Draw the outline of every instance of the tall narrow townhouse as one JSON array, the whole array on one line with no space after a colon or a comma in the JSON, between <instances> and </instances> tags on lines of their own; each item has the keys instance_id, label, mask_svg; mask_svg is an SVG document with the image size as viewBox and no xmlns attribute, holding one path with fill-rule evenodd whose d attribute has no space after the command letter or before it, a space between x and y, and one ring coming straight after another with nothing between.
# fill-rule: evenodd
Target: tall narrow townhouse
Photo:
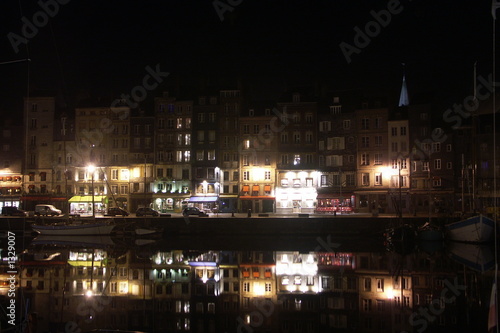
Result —
<instances>
[{"instance_id":1,"label":"tall narrow townhouse","mask_svg":"<svg viewBox=\"0 0 500 333\"><path fill-rule=\"evenodd\" d=\"M265 102L263 103L252 103L250 108L244 113L240 119L240 125L241 141L240 146L241 168L240 197L239 195L240 210L244 212L266 213L275 211L275 198L277 142L280 133L276 131L276 126L277 116L272 112L271 103Z\"/></svg>"},{"instance_id":2,"label":"tall narrow townhouse","mask_svg":"<svg viewBox=\"0 0 500 333\"><path fill-rule=\"evenodd\" d=\"M354 191L356 187L356 158L355 160L357 146L356 139L356 127L355 120L354 105L350 105L348 98L343 103L340 96L336 96L328 107L322 108L318 115L318 154L319 170L318 191L316 213L347 213L352 212L355 208L356 201L354 195Z\"/></svg>"},{"instance_id":3,"label":"tall narrow townhouse","mask_svg":"<svg viewBox=\"0 0 500 333\"><path fill-rule=\"evenodd\" d=\"M201 209L208 210L218 209L218 205L220 190L220 170L219 141L220 131L218 118L220 114L220 106L218 94L214 92L215 93L199 96L198 103L194 105L193 120L192 154L193 158L192 167L193 174L192 177L193 191L192 195L189 199L189 203L197 206Z\"/></svg>"},{"instance_id":4,"label":"tall narrow townhouse","mask_svg":"<svg viewBox=\"0 0 500 333\"><path fill-rule=\"evenodd\" d=\"M26 97L24 100L24 145L23 190L24 194L22 198L24 208L28 210L34 210L34 206L39 203L47 203L54 204L61 206L60 202L57 203L50 197L53 172L55 166L53 158L53 141L55 110L55 97Z\"/></svg>"},{"instance_id":5,"label":"tall narrow townhouse","mask_svg":"<svg viewBox=\"0 0 500 333\"><path fill-rule=\"evenodd\" d=\"M371 105L363 101L361 109L355 110L357 131L357 143L358 147L357 154L357 181L358 185L355 193L357 204L357 210L360 212L379 211L383 212L387 210L388 205L387 188L384 188L384 175L387 171L387 131L388 109L381 106L379 102L376 102Z\"/></svg>"},{"instance_id":6,"label":"tall narrow townhouse","mask_svg":"<svg viewBox=\"0 0 500 333\"><path fill-rule=\"evenodd\" d=\"M155 165L154 162L154 117L146 115L143 110L139 110L138 114L132 115L130 125L130 140L129 138L130 152L129 158L130 166L130 207L131 211L135 211L140 207L150 207L156 190L154 182L155 178L153 169Z\"/></svg>"},{"instance_id":7,"label":"tall narrow townhouse","mask_svg":"<svg viewBox=\"0 0 500 333\"><path fill-rule=\"evenodd\" d=\"M312 97L308 99L300 93L296 92L284 97L284 101L277 104L280 119L275 123L279 134L278 149L279 158L276 173L276 213L313 213L316 205L317 189L317 141L317 104Z\"/></svg>"},{"instance_id":8,"label":"tall narrow townhouse","mask_svg":"<svg viewBox=\"0 0 500 333\"><path fill-rule=\"evenodd\" d=\"M95 213L102 213L109 207L118 206L127 209L130 203L129 193L130 183L129 155L130 125L130 108L121 106L115 107L104 106L92 107L81 107L75 109L75 154L72 158L73 174L75 185L74 191L75 196L70 199L70 211L82 214L92 212L92 201L94 204Z\"/></svg>"},{"instance_id":9,"label":"tall narrow townhouse","mask_svg":"<svg viewBox=\"0 0 500 333\"><path fill-rule=\"evenodd\" d=\"M382 175L382 187L388 188L388 194L389 202L387 212L394 212L397 214L408 213L410 210L415 211L411 201L410 186L410 175L409 134L408 108L406 106L396 108L391 114L388 123L388 167Z\"/></svg>"},{"instance_id":10,"label":"tall narrow townhouse","mask_svg":"<svg viewBox=\"0 0 500 333\"><path fill-rule=\"evenodd\" d=\"M240 90L221 90L220 95L221 113L218 118L219 126L219 134L220 138L219 142L220 172L221 176L220 185L219 208L220 212L235 212L237 209L239 181L239 156L241 152L239 120L241 109L242 111L243 98Z\"/></svg>"},{"instance_id":11,"label":"tall narrow townhouse","mask_svg":"<svg viewBox=\"0 0 500 333\"><path fill-rule=\"evenodd\" d=\"M153 200L153 207L162 212L180 212L187 202L191 194L192 190L191 178L192 174L191 165L193 156L192 153L192 132L193 100L184 99L178 99L165 91L162 96L155 98L155 140L154 144L155 154L155 178Z\"/></svg>"}]
</instances>

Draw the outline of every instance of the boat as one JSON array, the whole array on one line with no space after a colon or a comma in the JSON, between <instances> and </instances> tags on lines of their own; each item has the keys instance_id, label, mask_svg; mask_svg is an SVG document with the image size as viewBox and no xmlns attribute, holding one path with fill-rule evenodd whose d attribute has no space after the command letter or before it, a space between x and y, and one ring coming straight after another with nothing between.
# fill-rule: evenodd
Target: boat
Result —
<instances>
[{"instance_id":1,"label":"boat","mask_svg":"<svg viewBox=\"0 0 500 333\"><path fill-rule=\"evenodd\" d=\"M444 239L444 235L442 231L439 227L432 224L428 222L424 223L421 227L419 227L417 231L418 239L422 241L440 241Z\"/></svg>"},{"instance_id":2,"label":"boat","mask_svg":"<svg viewBox=\"0 0 500 333\"><path fill-rule=\"evenodd\" d=\"M493 269L495 265L495 260L494 253L491 248L488 244L477 244L467 243L449 242L447 245L447 249L451 258L456 261L472 269L480 272L484 272Z\"/></svg>"},{"instance_id":3,"label":"boat","mask_svg":"<svg viewBox=\"0 0 500 333\"><path fill-rule=\"evenodd\" d=\"M68 235L51 235L41 234L32 240L31 245L51 245L62 246L85 247L108 247L116 245L110 235L78 235L78 237L68 237Z\"/></svg>"},{"instance_id":4,"label":"boat","mask_svg":"<svg viewBox=\"0 0 500 333\"><path fill-rule=\"evenodd\" d=\"M447 240L475 243L482 243L490 241L492 239L495 223L493 220L483 215L477 215L458 222L445 225Z\"/></svg>"},{"instance_id":5,"label":"boat","mask_svg":"<svg viewBox=\"0 0 500 333\"><path fill-rule=\"evenodd\" d=\"M115 226L115 223L110 223L108 219L102 222L96 222L94 219L92 222L76 221L72 221L68 223L56 223L45 225L38 224L34 224L31 226L34 231L42 235L69 235L67 236L76 235L110 235Z\"/></svg>"}]
</instances>

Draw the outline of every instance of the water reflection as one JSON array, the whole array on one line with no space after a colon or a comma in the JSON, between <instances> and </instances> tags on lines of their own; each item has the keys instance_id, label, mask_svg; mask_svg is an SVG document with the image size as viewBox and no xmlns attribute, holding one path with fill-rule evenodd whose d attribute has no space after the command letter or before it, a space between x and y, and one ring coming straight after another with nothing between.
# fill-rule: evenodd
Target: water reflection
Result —
<instances>
[{"instance_id":1,"label":"water reflection","mask_svg":"<svg viewBox=\"0 0 500 333\"><path fill-rule=\"evenodd\" d=\"M231 250L220 250L223 243L214 242L214 250L207 249L206 245L185 239L183 244L173 244L174 240L158 240L142 238L118 239L107 237L39 237L31 242L18 263L20 280L17 291L17 314L26 318L28 314L37 313L31 323L33 332L82 332L99 328L161 332L383 332L486 331L488 298L493 278L493 253L490 247L456 243L429 242L420 244L413 252L403 255L393 251L386 251L382 241L368 245L366 241L317 238L298 241L294 250L294 239L284 239L275 243L276 249L257 250L248 245L267 241L253 238L232 240L243 245L239 250L230 242ZM5 282L1 288L3 302L8 288ZM2 281L9 279L4 266Z\"/></svg>"}]
</instances>

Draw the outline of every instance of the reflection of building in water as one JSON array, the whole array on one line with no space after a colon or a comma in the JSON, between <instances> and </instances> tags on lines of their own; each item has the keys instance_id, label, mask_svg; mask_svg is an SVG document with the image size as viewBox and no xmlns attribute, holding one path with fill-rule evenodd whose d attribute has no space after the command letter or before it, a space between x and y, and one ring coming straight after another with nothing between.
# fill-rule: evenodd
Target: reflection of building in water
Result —
<instances>
[{"instance_id":1,"label":"reflection of building in water","mask_svg":"<svg viewBox=\"0 0 500 333\"><path fill-rule=\"evenodd\" d=\"M202 251L168 250L145 254L130 251L116 254L101 250L59 250L61 252L27 254L19 264L21 280L18 292L21 307L29 304L28 312L37 312L39 331L63 331L68 322L84 331L97 328L108 328L157 332L251 332L316 332L336 330L377 332L398 331L412 331L429 326L450 330L469 325L459 311L464 311L466 292L460 287L465 277L468 300L477 303L481 300L481 278L477 279L474 272L467 271L443 254L428 255L424 253L415 253L404 258L394 253L377 253L270 251ZM3 273L2 286L6 284Z\"/></svg>"}]
</instances>

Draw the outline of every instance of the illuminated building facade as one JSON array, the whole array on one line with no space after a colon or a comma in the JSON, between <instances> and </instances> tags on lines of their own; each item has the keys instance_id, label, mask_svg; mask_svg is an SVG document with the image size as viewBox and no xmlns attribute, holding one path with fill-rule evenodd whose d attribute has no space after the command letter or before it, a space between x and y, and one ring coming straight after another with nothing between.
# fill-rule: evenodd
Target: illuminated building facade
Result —
<instances>
[{"instance_id":1,"label":"illuminated building facade","mask_svg":"<svg viewBox=\"0 0 500 333\"><path fill-rule=\"evenodd\" d=\"M254 105L240 119L240 156L241 174L239 174L240 182L240 191L239 200L241 205L240 210L244 212L266 213L275 211L275 198L277 142L280 134L275 132L270 127L275 124L276 116L271 113L271 108Z\"/></svg>"},{"instance_id":2,"label":"illuminated building facade","mask_svg":"<svg viewBox=\"0 0 500 333\"><path fill-rule=\"evenodd\" d=\"M277 103L277 108L280 115L278 124L278 157L276 173L276 213L313 213L316 206L317 188L317 167L317 102L305 102L305 97L299 93L294 93L290 96L285 96L285 102Z\"/></svg>"},{"instance_id":3,"label":"illuminated building facade","mask_svg":"<svg viewBox=\"0 0 500 333\"><path fill-rule=\"evenodd\" d=\"M357 161L357 189L355 193L357 204L356 206L359 212L363 212L382 211L386 210L388 205L387 190L384 186L381 169L387 166L387 131L388 109L380 107L377 103L370 107L369 103L363 103L363 108L355 110L356 119L358 152Z\"/></svg>"},{"instance_id":4,"label":"illuminated building facade","mask_svg":"<svg viewBox=\"0 0 500 333\"><path fill-rule=\"evenodd\" d=\"M221 90L219 95L220 101L220 107L218 121L220 131L218 145L218 156L220 167L220 189L218 207L218 211L223 212L235 212L238 208L238 198L240 182L240 156L241 150L239 121L243 103L243 98L240 90Z\"/></svg>"},{"instance_id":5,"label":"illuminated building facade","mask_svg":"<svg viewBox=\"0 0 500 333\"><path fill-rule=\"evenodd\" d=\"M219 143L221 132L219 127L220 107L218 94L214 93L198 97L198 103L194 105L193 117L192 160L192 184L193 192L188 202L196 205L203 210L212 210L218 207L218 203L220 191L220 164Z\"/></svg>"},{"instance_id":6,"label":"illuminated building facade","mask_svg":"<svg viewBox=\"0 0 500 333\"><path fill-rule=\"evenodd\" d=\"M155 120L154 135L154 164L153 207L161 212L180 212L188 199L192 190L191 177L192 175L191 164L193 160L192 151L192 132L193 101L189 100L179 100L165 91L162 96L155 98Z\"/></svg>"},{"instance_id":7,"label":"illuminated building facade","mask_svg":"<svg viewBox=\"0 0 500 333\"><path fill-rule=\"evenodd\" d=\"M341 97L336 96L326 112L319 113L318 118L319 129L318 132L318 152L319 176L317 202L317 206L314 212L321 213L346 212L352 212L356 207L356 201L354 197L354 191L356 188L356 155L357 151L356 132L354 109L348 102L346 106L341 103Z\"/></svg>"}]
</instances>

